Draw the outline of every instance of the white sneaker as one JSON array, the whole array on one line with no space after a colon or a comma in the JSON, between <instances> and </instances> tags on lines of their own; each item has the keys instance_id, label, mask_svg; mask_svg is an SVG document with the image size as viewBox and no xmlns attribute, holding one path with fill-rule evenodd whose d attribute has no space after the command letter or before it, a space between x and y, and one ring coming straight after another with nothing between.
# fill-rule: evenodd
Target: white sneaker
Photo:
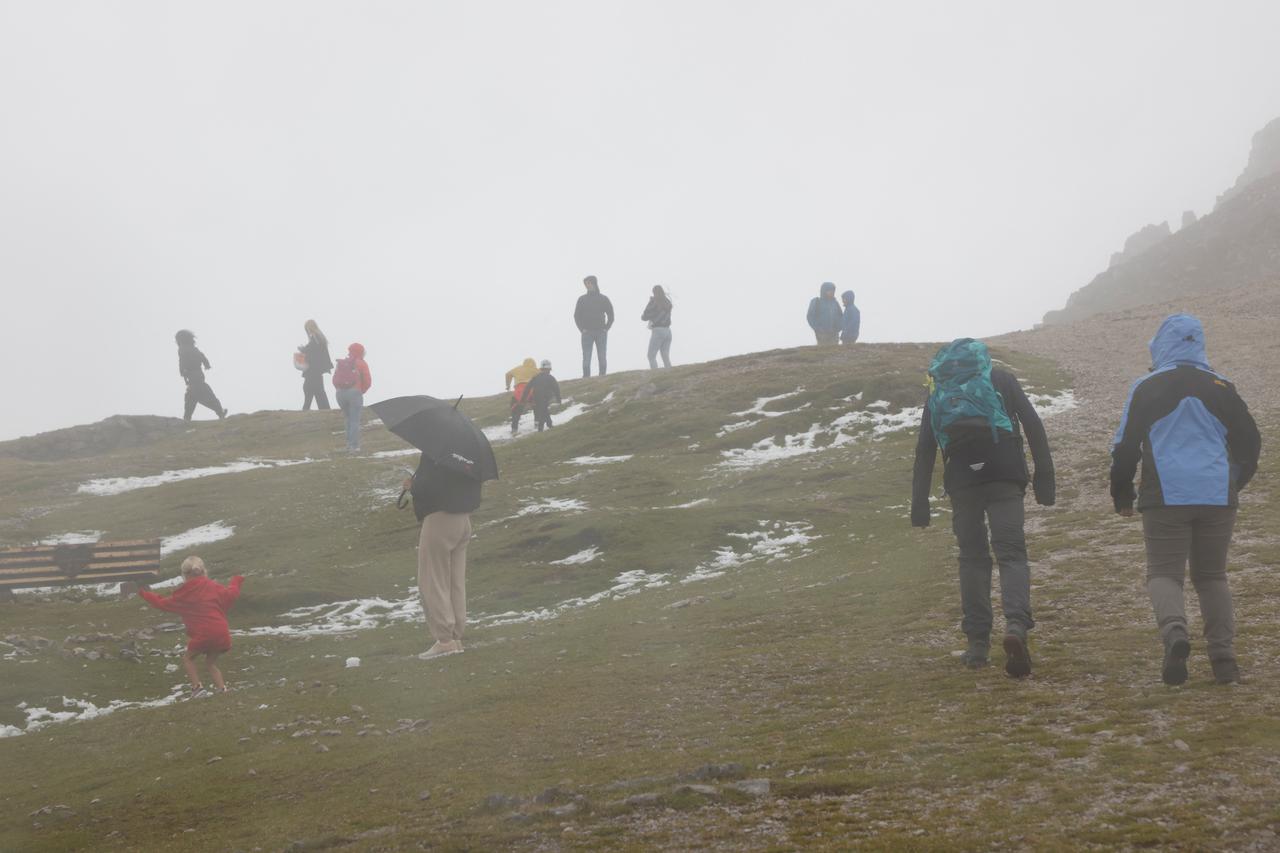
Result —
<instances>
[{"instance_id":1,"label":"white sneaker","mask_svg":"<svg viewBox=\"0 0 1280 853\"><path fill-rule=\"evenodd\" d=\"M455 641L449 641L445 642L437 641L426 651L418 655L418 659L425 660L460 653L463 651L461 644Z\"/></svg>"}]
</instances>

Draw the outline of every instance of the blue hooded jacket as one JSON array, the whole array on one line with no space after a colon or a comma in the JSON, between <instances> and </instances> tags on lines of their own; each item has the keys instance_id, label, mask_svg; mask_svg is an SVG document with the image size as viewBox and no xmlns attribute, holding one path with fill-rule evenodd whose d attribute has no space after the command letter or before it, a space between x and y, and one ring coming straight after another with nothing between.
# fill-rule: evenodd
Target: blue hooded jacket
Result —
<instances>
[{"instance_id":1,"label":"blue hooded jacket","mask_svg":"<svg viewBox=\"0 0 1280 853\"><path fill-rule=\"evenodd\" d=\"M1138 502L1139 510L1159 506L1235 506L1239 489L1244 487L1256 472L1261 440L1255 422L1232 384L1210 368L1205 349L1203 327L1196 317L1177 313L1166 318L1149 344L1153 370L1133 385L1112 445L1111 493L1117 510L1133 507L1135 498L1133 480L1140 460L1142 465L1142 492Z\"/></svg>"},{"instance_id":2,"label":"blue hooded jacket","mask_svg":"<svg viewBox=\"0 0 1280 853\"><path fill-rule=\"evenodd\" d=\"M811 299L807 313L807 322L815 333L822 335L835 335L840 332L843 318L843 312L839 302L834 298L835 286L832 282L824 282L820 289L820 296Z\"/></svg>"},{"instance_id":3,"label":"blue hooded jacket","mask_svg":"<svg viewBox=\"0 0 1280 853\"><path fill-rule=\"evenodd\" d=\"M856 342L859 336L860 328L860 311L854 303L854 293L851 289L843 293L841 297L844 307L840 338L843 344L851 344Z\"/></svg>"}]
</instances>

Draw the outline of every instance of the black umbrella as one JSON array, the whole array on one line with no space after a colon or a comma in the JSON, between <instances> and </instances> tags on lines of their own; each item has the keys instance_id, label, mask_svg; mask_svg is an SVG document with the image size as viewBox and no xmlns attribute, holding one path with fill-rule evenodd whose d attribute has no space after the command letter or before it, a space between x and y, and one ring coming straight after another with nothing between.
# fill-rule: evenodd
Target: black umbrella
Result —
<instances>
[{"instance_id":1,"label":"black umbrella","mask_svg":"<svg viewBox=\"0 0 1280 853\"><path fill-rule=\"evenodd\" d=\"M442 467L456 471L481 482L498 479L498 468L492 448L486 436L468 417L457 409L457 404L424 395L392 398L369 406L389 430L419 449L431 460Z\"/></svg>"}]
</instances>

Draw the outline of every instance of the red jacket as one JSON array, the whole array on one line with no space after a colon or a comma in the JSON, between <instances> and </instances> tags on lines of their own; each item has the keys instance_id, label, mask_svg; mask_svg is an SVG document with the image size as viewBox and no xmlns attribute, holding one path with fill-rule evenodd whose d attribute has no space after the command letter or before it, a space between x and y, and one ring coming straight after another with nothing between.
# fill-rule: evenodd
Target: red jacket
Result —
<instances>
[{"instance_id":1,"label":"red jacket","mask_svg":"<svg viewBox=\"0 0 1280 853\"><path fill-rule=\"evenodd\" d=\"M229 648L230 638L226 611L239 596L244 577L237 575L231 579L229 586L224 586L203 576L192 577L183 583L171 596L165 597L146 589L139 589L139 595L156 608L179 614L182 618L192 644L201 644L207 641L224 641Z\"/></svg>"},{"instance_id":2,"label":"red jacket","mask_svg":"<svg viewBox=\"0 0 1280 853\"><path fill-rule=\"evenodd\" d=\"M359 377L359 388L362 394L367 392L371 386L371 373L367 364L364 359L365 349L361 343L352 343L349 347L347 355L355 361L353 366Z\"/></svg>"}]
</instances>

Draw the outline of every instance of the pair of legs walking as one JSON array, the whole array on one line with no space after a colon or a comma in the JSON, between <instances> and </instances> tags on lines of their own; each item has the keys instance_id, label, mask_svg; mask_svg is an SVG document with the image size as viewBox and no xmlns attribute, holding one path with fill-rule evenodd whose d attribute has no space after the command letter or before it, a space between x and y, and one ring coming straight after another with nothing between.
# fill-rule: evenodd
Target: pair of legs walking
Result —
<instances>
[{"instance_id":1,"label":"pair of legs walking","mask_svg":"<svg viewBox=\"0 0 1280 853\"><path fill-rule=\"evenodd\" d=\"M226 411L206 381L198 380L188 383L184 398L184 420L191 421L197 405L202 405L216 413L220 419L226 417Z\"/></svg>"},{"instance_id":2,"label":"pair of legs walking","mask_svg":"<svg viewBox=\"0 0 1280 853\"><path fill-rule=\"evenodd\" d=\"M535 421L537 431L541 432L544 428L549 429L553 427L548 403L546 406L538 406L536 403L534 409Z\"/></svg>"},{"instance_id":3,"label":"pair of legs walking","mask_svg":"<svg viewBox=\"0 0 1280 853\"><path fill-rule=\"evenodd\" d=\"M303 411L309 410L314 399L318 410L330 410L330 405L325 388L324 377L323 373L315 375L304 375L304 381L303 385L304 395Z\"/></svg>"},{"instance_id":4,"label":"pair of legs walking","mask_svg":"<svg viewBox=\"0 0 1280 853\"><path fill-rule=\"evenodd\" d=\"M670 353L672 334L670 327L654 327L651 331L651 335L647 355L649 364L651 369L657 369L657 357L660 353L665 368L671 368Z\"/></svg>"},{"instance_id":5,"label":"pair of legs walking","mask_svg":"<svg viewBox=\"0 0 1280 853\"><path fill-rule=\"evenodd\" d=\"M952 493L953 528L959 548L959 577L963 616L962 629L969 640L964 662L974 668L986 665L993 622L991 603L992 553L999 568L1002 609L1007 625L1003 644L1007 656L1006 671L1013 677L1030 675L1031 663L1027 645L1027 632L1034 627L1030 603L1030 578L1024 530L1024 485L1010 481L996 481L965 488Z\"/></svg>"},{"instance_id":6,"label":"pair of legs walking","mask_svg":"<svg viewBox=\"0 0 1280 853\"><path fill-rule=\"evenodd\" d=\"M472 532L470 514L436 512L427 515L422 524L418 552L418 586L429 631L435 642L432 647L420 657L428 658L462 651L461 639L466 625L466 551Z\"/></svg>"},{"instance_id":7,"label":"pair of legs walking","mask_svg":"<svg viewBox=\"0 0 1280 853\"><path fill-rule=\"evenodd\" d=\"M592 351L594 346L597 357L600 376L605 376L607 372L607 347L608 330L582 330L581 335L583 358L583 378L590 378Z\"/></svg>"},{"instance_id":8,"label":"pair of legs walking","mask_svg":"<svg viewBox=\"0 0 1280 853\"><path fill-rule=\"evenodd\" d=\"M1147 587L1165 651L1162 676L1167 684L1182 684L1188 679L1186 663L1190 650L1184 595L1185 578L1189 564L1192 584L1198 595L1208 655L1216 679L1220 684L1238 681L1238 671L1233 650L1234 630L1233 604L1226 573L1227 557L1236 517L1236 508L1207 506L1167 506L1145 509L1142 514L1147 560Z\"/></svg>"},{"instance_id":9,"label":"pair of legs walking","mask_svg":"<svg viewBox=\"0 0 1280 853\"><path fill-rule=\"evenodd\" d=\"M345 416L347 450L354 452L360 450L360 430L363 402L363 393L357 388L342 388L337 390L335 395L337 403Z\"/></svg>"},{"instance_id":10,"label":"pair of legs walking","mask_svg":"<svg viewBox=\"0 0 1280 853\"><path fill-rule=\"evenodd\" d=\"M182 664L192 686L194 693L199 694L204 688L201 680L196 662L196 658L201 654L205 655L210 677L216 689L220 692L225 692L226 688L222 673L216 664L218 657L230 648L216 649L193 648L189 645L182 657Z\"/></svg>"}]
</instances>

